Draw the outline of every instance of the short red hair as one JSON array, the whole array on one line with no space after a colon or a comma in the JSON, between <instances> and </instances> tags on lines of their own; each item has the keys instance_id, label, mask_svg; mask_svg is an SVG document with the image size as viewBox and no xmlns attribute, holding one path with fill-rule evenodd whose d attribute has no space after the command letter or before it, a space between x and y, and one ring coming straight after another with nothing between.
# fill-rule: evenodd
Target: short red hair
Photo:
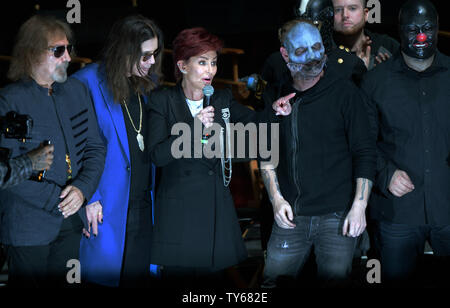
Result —
<instances>
[{"instance_id":1,"label":"short red hair","mask_svg":"<svg viewBox=\"0 0 450 308\"><path fill-rule=\"evenodd\" d=\"M197 27L183 30L177 35L173 42L173 50L174 72L176 79L180 80L182 75L178 68L177 63L180 60L188 61L191 57L200 55L205 53L209 51L215 51L219 53L223 46L223 41L216 36L210 33L205 29L201 27Z\"/></svg>"}]
</instances>

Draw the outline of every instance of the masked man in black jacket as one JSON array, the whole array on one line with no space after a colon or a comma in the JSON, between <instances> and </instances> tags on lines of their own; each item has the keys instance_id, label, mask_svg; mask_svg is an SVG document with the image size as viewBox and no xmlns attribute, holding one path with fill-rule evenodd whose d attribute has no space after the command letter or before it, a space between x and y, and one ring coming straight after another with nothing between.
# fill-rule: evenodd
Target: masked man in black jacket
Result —
<instances>
[{"instance_id":1,"label":"masked man in black jacket","mask_svg":"<svg viewBox=\"0 0 450 308\"><path fill-rule=\"evenodd\" d=\"M382 280L387 281L407 280L412 281L411 277L415 270L419 257L423 254L426 239L430 242L435 255L444 256L450 255L450 109L450 58L437 51L438 21L438 14L432 3L427 0L412 0L404 3L399 15L399 32L401 40L401 50L385 63L365 76L361 87L368 96L369 115L372 124L374 137L377 141L378 156L376 181L371 201L370 211L371 217L377 221L376 236L381 255ZM440 271L449 267L447 263Z\"/></svg>"},{"instance_id":2,"label":"masked man in black jacket","mask_svg":"<svg viewBox=\"0 0 450 308\"><path fill-rule=\"evenodd\" d=\"M326 57L320 33L313 23L307 20L298 20L286 23L281 30L281 34L283 45L280 50L289 68L291 75L286 75L280 86L267 88L263 97L266 102L285 93L296 93L296 98L291 115L281 120L280 129L280 158L278 166L262 163L261 168L264 182L273 206L275 221L268 245L263 287L279 286L279 279L283 276L295 277L301 270L313 246L315 252L319 279L329 282L341 281L348 277L352 266L352 260L357 238L364 230L366 225L365 210L375 173L376 150L375 143L371 140L367 114L361 101L363 98L356 86L349 80L340 78L340 74L334 71L332 67L324 68Z\"/></svg>"}]
</instances>

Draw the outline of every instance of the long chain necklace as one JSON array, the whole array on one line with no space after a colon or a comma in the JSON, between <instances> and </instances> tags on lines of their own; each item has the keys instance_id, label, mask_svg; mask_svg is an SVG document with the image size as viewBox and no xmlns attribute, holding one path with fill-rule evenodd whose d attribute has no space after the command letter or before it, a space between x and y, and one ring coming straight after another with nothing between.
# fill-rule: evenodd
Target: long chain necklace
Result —
<instances>
[{"instance_id":1,"label":"long chain necklace","mask_svg":"<svg viewBox=\"0 0 450 308\"><path fill-rule=\"evenodd\" d=\"M144 151L144 141L143 137L141 133L142 125L142 105L139 93L138 96L137 94L140 108L140 114L139 129L136 129L131 116L127 107L127 104L125 100L123 101L128 115L133 128L136 132L137 134L136 138L138 143L138 145L141 151Z\"/></svg>"}]
</instances>

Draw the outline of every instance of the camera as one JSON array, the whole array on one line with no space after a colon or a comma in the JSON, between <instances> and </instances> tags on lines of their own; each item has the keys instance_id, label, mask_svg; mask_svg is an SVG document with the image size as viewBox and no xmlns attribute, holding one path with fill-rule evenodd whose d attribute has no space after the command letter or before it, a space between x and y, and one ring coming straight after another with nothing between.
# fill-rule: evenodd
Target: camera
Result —
<instances>
[{"instance_id":1,"label":"camera","mask_svg":"<svg viewBox=\"0 0 450 308\"><path fill-rule=\"evenodd\" d=\"M17 139L19 140L24 139L29 139L31 135L31 131L33 124L33 122L30 116L26 115L19 114L13 111L10 111L3 117L0 116L0 133L6 137L4 138Z\"/></svg>"},{"instance_id":2,"label":"camera","mask_svg":"<svg viewBox=\"0 0 450 308\"><path fill-rule=\"evenodd\" d=\"M27 115L23 115L13 111L9 111L5 116L0 116L0 138L2 134L5 138L23 140L30 139L33 122L31 117ZM5 162L9 157L9 150L4 148L0 148L0 162Z\"/></svg>"}]
</instances>

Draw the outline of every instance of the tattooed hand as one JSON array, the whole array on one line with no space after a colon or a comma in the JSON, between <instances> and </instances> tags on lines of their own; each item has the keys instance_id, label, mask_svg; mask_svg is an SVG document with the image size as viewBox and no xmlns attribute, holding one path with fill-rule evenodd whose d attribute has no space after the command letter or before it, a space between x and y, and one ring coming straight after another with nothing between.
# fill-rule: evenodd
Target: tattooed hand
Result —
<instances>
[{"instance_id":1,"label":"tattooed hand","mask_svg":"<svg viewBox=\"0 0 450 308\"><path fill-rule=\"evenodd\" d=\"M54 156L53 155L54 149L54 145L48 145L44 146L42 143L39 147L27 153L28 156L32 162L32 164L33 170L38 171L46 170L50 169L50 167L53 161Z\"/></svg>"},{"instance_id":2,"label":"tattooed hand","mask_svg":"<svg viewBox=\"0 0 450 308\"><path fill-rule=\"evenodd\" d=\"M371 180L363 178L356 178L356 188L355 197L353 202L352 207L345 219L342 230L343 235L351 237L357 237L363 233L366 227L366 221L365 212L368 202L372 188L373 184Z\"/></svg>"},{"instance_id":3,"label":"tattooed hand","mask_svg":"<svg viewBox=\"0 0 450 308\"><path fill-rule=\"evenodd\" d=\"M271 165L266 165L267 169L262 167L261 171L261 175L268 193L268 195L273 206L274 218L277 224L281 228L288 229L292 229L297 226L293 223L294 217L293 211L291 205L285 200L281 194L276 173L276 172Z\"/></svg>"}]
</instances>

